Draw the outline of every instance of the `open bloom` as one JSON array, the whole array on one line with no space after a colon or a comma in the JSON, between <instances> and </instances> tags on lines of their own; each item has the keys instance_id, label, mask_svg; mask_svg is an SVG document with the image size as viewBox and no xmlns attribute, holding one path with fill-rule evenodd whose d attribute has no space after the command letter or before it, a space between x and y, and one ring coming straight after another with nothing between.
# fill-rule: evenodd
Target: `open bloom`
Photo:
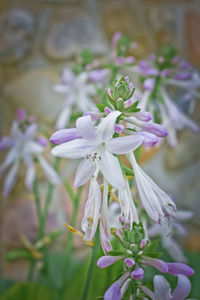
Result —
<instances>
[{"instance_id":1,"label":"open bloom","mask_svg":"<svg viewBox=\"0 0 200 300\"><path fill-rule=\"evenodd\" d=\"M16 183L17 175L20 165L23 160L27 168L25 179L25 183L27 187L31 189L36 176L35 169L34 158L37 158L48 180L54 184L58 184L60 181L58 175L42 155L41 155L44 150L44 138L38 138L37 141L35 137L37 130L37 124L33 123L26 127L22 130L18 121L14 121L12 126L11 133L11 137L3 137L1 144L10 149L4 161L0 167L0 177L3 175L4 171L10 167L10 169L7 174L4 181L3 192L4 195L8 195Z\"/></svg>"},{"instance_id":2,"label":"open bloom","mask_svg":"<svg viewBox=\"0 0 200 300\"><path fill-rule=\"evenodd\" d=\"M152 300L184 300L189 294L191 289L191 285L190 281L186 276L182 275L178 275L178 281L177 285L173 291L172 293L171 288L167 280L161 275L157 275L155 276L154 277L154 292L153 292L148 288L145 286L141 286L141 288L145 294L149 296Z\"/></svg>"},{"instance_id":3,"label":"open bloom","mask_svg":"<svg viewBox=\"0 0 200 300\"><path fill-rule=\"evenodd\" d=\"M151 219L158 223L162 222L164 218L170 216L175 217L175 215L176 205L168 195L156 185L153 181L141 168L137 163L133 153L129 153L129 159L131 163L135 175L135 179L139 194L143 205L147 213Z\"/></svg>"},{"instance_id":4,"label":"open bloom","mask_svg":"<svg viewBox=\"0 0 200 300\"><path fill-rule=\"evenodd\" d=\"M61 83L54 86L54 90L59 93L64 95L66 100L65 100L63 105L62 110L57 120L56 124L56 128L59 129L66 127L68 125L73 108L77 108L79 112L85 112L89 110L95 110L96 108L95 104L93 103L92 98L96 93L95 89L92 84L87 82L88 80L88 73L83 72L76 76L69 68L65 68L63 72Z\"/></svg>"},{"instance_id":5,"label":"open bloom","mask_svg":"<svg viewBox=\"0 0 200 300\"><path fill-rule=\"evenodd\" d=\"M120 190L125 188L125 183L118 159L112 154L125 154L136 149L143 141L143 137L138 135L132 136L125 136L116 138L112 138L115 131L115 125L117 118L122 114L118 111L112 111L109 115L104 118L99 125L95 128L91 118L89 115L77 119L76 128L81 138L76 138L67 142L61 144L52 149L52 154L55 156L74 159L79 158L83 158L81 161L76 173L74 184L75 187L81 186L87 182L97 169L101 171L106 180L114 187ZM65 131L63 135L63 140L65 137ZM55 139L56 132L54 136Z\"/></svg>"}]
</instances>

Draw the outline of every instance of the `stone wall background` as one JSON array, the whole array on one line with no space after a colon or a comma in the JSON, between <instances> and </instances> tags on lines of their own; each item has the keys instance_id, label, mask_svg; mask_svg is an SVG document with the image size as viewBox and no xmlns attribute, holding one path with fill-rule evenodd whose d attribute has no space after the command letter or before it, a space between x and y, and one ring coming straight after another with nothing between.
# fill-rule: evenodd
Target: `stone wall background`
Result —
<instances>
[{"instance_id":1,"label":"stone wall background","mask_svg":"<svg viewBox=\"0 0 200 300\"><path fill-rule=\"evenodd\" d=\"M139 59L157 49L164 43L171 43L178 48L180 54L191 61L195 66L200 67L200 0L192 0L91 0L22 0L4 1L0 0L0 34L1 38L0 49L0 134L8 132L17 108L22 107L27 110L28 114L34 114L39 122L45 122L46 126L52 130L62 100L58 94L54 93L52 86L59 81L61 72L64 67L71 64L75 56L84 48L90 48L97 57L105 55L109 50L109 42L113 34L118 31L128 35L139 44L134 56ZM199 152L200 144L199 135L194 135L186 130L180 134L180 147L176 149L171 149L166 145L149 161L144 166L150 175L167 191L175 196L178 206L195 210L195 215L192 221L191 234L187 242L194 250L194 243L190 243L195 239L200 240L199 226L200 211L199 207L200 195L200 156ZM198 101L194 118L200 123L200 105ZM195 249L199 250L199 243L195 243Z\"/></svg>"}]
</instances>

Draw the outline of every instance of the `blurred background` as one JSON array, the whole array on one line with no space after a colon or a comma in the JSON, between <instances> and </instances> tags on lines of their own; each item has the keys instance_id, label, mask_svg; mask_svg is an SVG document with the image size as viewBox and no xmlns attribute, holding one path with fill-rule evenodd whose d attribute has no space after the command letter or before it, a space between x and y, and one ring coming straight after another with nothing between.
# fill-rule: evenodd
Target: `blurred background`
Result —
<instances>
[{"instance_id":1,"label":"blurred background","mask_svg":"<svg viewBox=\"0 0 200 300\"><path fill-rule=\"evenodd\" d=\"M9 133L9 129L19 107L24 108L29 115L35 115L38 122L43 124L42 130L54 131L55 120L58 114L62 100L61 96L53 91L53 85L59 82L63 68L71 65L75 58L81 50L87 48L91 50L96 57L102 57L108 54L110 47L110 40L115 32L119 31L127 35L138 44L133 55L138 59L142 59L150 53L155 51L165 44L171 44L177 48L181 56L187 59L196 67L200 68L200 0L195 0L82 0L20 0L6 1L0 0L0 135ZM166 191L174 196L178 207L194 211L194 217L187 224L189 234L182 243L186 249L195 253L200 253L200 153L200 136L185 130L179 136L180 144L175 150L165 145L154 155L145 156L144 167L149 175ZM26 272L26 266L20 261L13 263L9 263L4 259L6 249L20 246L19 233L22 232L34 240L37 226L37 222L33 202L25 190L23 183L20 181L6 201L0 195L0 249L1 277L16 280L24 280ZM48 227L49 231L57 226L58 206L63 205L65 214L70 218L70 202L60 187L54 195L60 194L62 200L61 204L54 202L52 206L52 214L49 218ZM200 103L198 100L193 118L200 124ZM78 257L84 256L85 250L81 248L80 240L76 242ZM1 162L4 156L0 155Z\"/></svg>"}]
</instances>

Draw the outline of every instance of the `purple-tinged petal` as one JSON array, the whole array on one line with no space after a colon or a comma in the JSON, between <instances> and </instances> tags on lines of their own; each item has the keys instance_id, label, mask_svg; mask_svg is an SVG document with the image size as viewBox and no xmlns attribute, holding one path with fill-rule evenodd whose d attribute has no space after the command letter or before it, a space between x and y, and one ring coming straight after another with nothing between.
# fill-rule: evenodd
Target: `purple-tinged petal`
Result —
<instances>
[{"instance_id":1,"label":"purple-tinged petal","mask_svg":"<svg viewBox=\"0 0 200 300\"><path fill-rule=\"evenodd\" d=\"M161 70L161 76L164 77L169 76L170 75L170 71L166 69L165 68L162 72Z\"/></svg>"},{"instance_id":2,"label":"purple-tinged petal","mask_svg":"<svg viewBox=\"0 0 200 300\"><path fill-rule=\"evenodd\" d=\"M129 99L124 102L124 107L127 108L131 107L134 101L133 99Z\"/></svg>"},{"instance_id":3,"label":"purple-tinged petal","mask_svg":"<svg viewBox=\"0 0 200 300\"><path fill-rule=\"evenodd\" d=\"M111 113L111 109L109 107L105 107L104 110L105 114L107 115Z\"/></svg>"},{"instance_id":4,"label":"purple-tinged petal","mask_svg":"<svg viewBox=\"0 0 200 300\"><path fill-rule=\"evenodd\" d=\"M135 261L134 260L130 258L126 258L124 261L127 267L130 268L134 265L135 265Z\"/></svg>"},{"instance_id":5,"label":"purple-tinged petal","mask_svg":"<svg viewBox=\"0 0 200 300\"><path fill-rule=\"evenodd\" d=\"M178 283L176 287L172 293L172 297L171 300L182 300L186 299L186 298L189 294L191 289L191 285L190 281L186 276L182 275L178 275Z\"/></svg>"},{"instance_id":6,"label":"purple-tinged petal","mask_svg":"<svg viewBox=\"0 0 200 300\"><path fill-rule=\"evenodd\" d=\"M115 127L115 132L119 134L123 132L122 131L124 130L124 125L120 124L116 124Z\"/></svg>"},{"instance_id":7,"label":"purple-tinged petal","mask_svg":"<svg viewBox=\"0 0 200 300\"><path fill-rule=\"evenodd\" d=\"M152 119L152 115L148 112L141 110L140 111L134 114L134 118L135 116L138 120L146 122L150 121Z\"/></svg>"},{"instance_id":8,"label":"purple-tinged petal","mask_svg":"<svg viewBox=\"0 0 200 300\"><path fill-rule=\"evenodd\" d=\"M121 36L121 32L117 32L113 35L111 43L113 48L116 46L117 39L118 40Z\"/></svg>"},{"instance_id":9,"label":"purple-tinged petal","mask_svg":"<svg viewBox=\"0 0 200 300\"><path fill-rule=\"evenodd\" d=\"M112 284L105 293L104 296L104 300L120 300L121 298L121 293L120 286L118 282L116 282Z\"/></svg>"},{"instance_id":10,"label":"purple-tinged petal","mask_svg":"<svg viewBox=\"0 0 200 300\"><path fill-rule=\"evenodd\" d=\"M125 57L119 56L121 57L117 57L116 62L118 65L122 65L123 64L125 59L123 58Z\"/></svg>"},{"instance_id":11,"label":"purple-tinged petal","mask_svg":"<svg viewBox=\"0 0 200 300\"><path fill-rule=\"evenodd\" d=\"M40 155L38 157L40 164L40 165L42 168L47 178L52 184L56 185L60 184L60 179L58 175L52 166L48 163L46 159Z\"/></svg>"},{"instance_id":12,"label":"purple-tinged petal","mask_svg":"<svg viewBox=\"0 0 200 300\"><path fill-rule=\"evenodd\" d=\"M148 257L145 256L143 260L142 259L142 264L155 267L157 269L161 272L164 273L168 272L168 264L162 260L154 258Z\"/></svg>"},{"instance_id":13,"label":"purple-tinged petal","mask_svg":"<svg viewBox=\"0 0 200 300\"><path fill-rule=\"evenodd\" d=\"M77 119L76 123L76 127L81 136L88 141L95 141L97 138L97 136L93 122L90 116L88 115L89 116L84 116Z\"/></svg>"},{"instance_id":14,"label":"purple-tinged petal","mask_svg":"<svg viewBox=\"0 0 200 300\"><path fill-rule=\"evenodd\" d=\"M141 288L140 286L141 290L153 300L154 300L154 294L150 289L145 286L141 286Z\"/></svg>"},{"instance_id":15,"label":"purple-tinged petal","mask_svg":"<svg viewBox=\"0 0 200 300\"><path fill-rule=\"evenodd\" d=\"M46 147L48 145L48 141L45 137L41 136L40 135L37 139L37 141L41 146Z\"/></svg>"},{"instance_id":16,"label":"purple-tinged petal","mask_svg":"<svg viewBox=\"0 0 200 300\"><path fill-rule=\"evenodd\" d=\"M73 159L85 157L89 154L92 149L92 147L88 145L88 141L84 139L76 139L59 145L53 148L51 152L53 156L57 156L60 157Z\"/></svg>"},{"instance_id":17,"label":"purple-tinged petal","mask_svg":"<svg viewBox=\"0 0 200 300\"><path fill-rule=\"evenodd\" d=\"M135 135L135 134L133 135L120 137L111 139L106 145L106 149L111 152L115 154L125 154L135 150L136 149L143 143L144 139L144 137L140 135Z\"/></svg>"},{"instance_id":18,"label":"purple-tinged petal","mask_svg":"<svg viewBox=\"0 0 200 300\"><path fill-rule=\"evenodd\" d=\"M4 179L3 191L3 195L6 196L8 195L14 186L16 182L18 169L19 169L19 165L20 165L19 161L16 161L11 168L7 174L5 180Z\"/></svg>"},{"instance_id":19,"label":"purple-tinged petal","mask_svg":"<svg viewBox=\"0 0 200 300\"><path fill-rule=\"evenodd\" d=\"M76 128L70 128L68 129L61 129L55 132L50 138L50 142L52 142L54 144L61 144L72 140L77 139L81 137L80 134Z\"/></svg>"},{"instance_id":20,"label":"purple-tinged petal","mask_svg":"<svg viewBox=\"0 0 200 300\"><path fill-rule=\"evenodd\" d=\"M154 300L171 300L171 289L169 284L167 280L161 275L158 275L154 276Z\"/></svg>"},{"instance_id":21,"label":"purple-tinged petal","mask_svg":"<svg viewBox=\"0 0 200 300\"><path fill-rule=\"evenodd\" d=\"M161 63L165 62L164 61L164 57L163 56L159 56L158 58L158 62Z\"/></svg>"},{"instance_id":22,"label":"purple-tinged petal","mask_svg":"<svg viewBox=\"0 0 200 300\"><path fill-rule=\"evenodd\" d=\"M138 267L134 268L136 269L131 273L131 276L133 279L140 280L143 278L144 274L144 270L142 268Z\"/></svg>"},{"instance_id":23,"label":"purple-tinged petal","mask_svg":"<svg viewBox=\"0 0 200 300\"><path fill-rule=\"evenodd\" d=\"M175 76L176 79L181 80L190 80L192 77L192 73L190 72L183 72L181 73L177 73Z\"/></svg>"},{"instance_id":24,"label":"purple-tinged petal","mask_svg":"<svg viewBox=\"0 0 200 300\"><path fill-rule=\"evenodd\" d=\"M29 126L27 128L24 134L24 136L26 139L30 139L34 138L35 135L37 131L37 125L38 124L34 123Z\"/></svg>"},{"instance_id":25,"label":"purple-tinged petal","mask_svg":"<svg viewBox=\"0 0 200 300\"><path fill-rule=\"evenodd\" d=\"M132 56L128 56L130 57L125 58L125 63L129 63L127 64L134 63L135 62L135 58Z\"/></svg>"},{"instance_id":26,"label":"purple-tinged petal","mask_svg":"<svg viewBox=\"0 0 200 300\"><path fill-rule=\"evenodd\" d=\"M108 70L104 69L97 69L95 70L94 70L90 72L88 77L90 81L91 80L93 82L98 82L105 78L106 75L108 75Z\"/></svg>"},{"instance_id":27,"label":"purple-tinged petal","mask_svg":"<svg viewBox=\"0 0 200 300\"><path fill-rule=\"evenodd\" d=\"M109 152L107 151L105 151L102 157L100 166L100 170L108 182L114 187L115 187L120 190L125 188L125 183L124 179L118 159Z\"/></svg>"},{"instance_id":28,"label":"purple-tinged petal","mask_svg":"<svg viewBox=\"0 0 200 300\"><path fill-rule=\"evenodd\" d=\"M190 267L187 265L183 263L167 263L168 269L168 273L172 274L173 275L177 275L181 274L189 277L193 275L194 274L194 270Z\"/></svg>"},{"instance_id":29,"label":"purple-tinged petal","mask_svg":"<svg viewBox=\"0 0 200 300\"><path fill-rule=\"evenodd\" d=\"M115 124L117 119L121 114L121 112L117 111L113 111L103 119L98 127L97 131L101 139L105 142L109 141L112 137L114 133Z\"/></svg>"},{"instance_id":30,"label":"purple-tinged petal","mask_svg":"<svg viewBox=\"0 0 200 300\"><path fill-rule=\"evenodd\" d=\"M77 170L75 177L74 183L74 187L76 188L85 184L90 178L94 172L96 168L87 158L84 158L80 163Z\"/></svg>"},{"instance_id":31,"label":"purple-tinged petal","mask_svg":"<svg viewBox=\"0 0 200 300\"><path fill-rule=\"evenodd\" d=\"M155 135L151 133L144 131L139 131L135 133L135 135L142 136L144 138L142 144L145 147L151 147L155 146L155 145L158 141L158 137Z\"/></svg>"},{"instance_id":32,"label":"purple-tinged petal","mask_svg":"<svg viewBox=\"0 0 200 300\"><path fill-rule=\"evenodd\" d=\"M120 256L112 256L106 255L108 256L104 256L100 257L98 261L97 262L97 266L100 268L105 268L109 266L122 259L124 257Z\"/></svg>"},{"instance_id":33,"label":"purple-tinged petal","mask_svg":"<svg viewBox=\"0 0 200 300\"><path fill-rule=\"evenodd\" d=\"M155 81L155 79L153 78L148 78L144 81L143 86L143 87L145 90L152 91L154 89Z\"/></svg>"},{"instance_id":34,"label":"purple-tinged petal","mask_svg":"<svg viewBox=\"0 0 200 300\"><path fill-rule=\"evenodd\" d=\"M20 108L20 109L17 110L17 120L20 122L25 120L27 116L25 110Z\"/></svg>"},{"instance_id":35,"label":"purple-tinged petal","mask_svg":"<svg viewBox=\"0 0 200 300\"><path fill-rule=\"evenodd\" d=\"M28 189L32 189L35 178L35 167L33 163L32 165L28 166L27 165L27 170L25 178L25 185L26 185Z\"/></svg>"},{"instance_id":36,"label":"purple-tinged petal","mask_svg":"<svg viewBox=\"0 0 200 300\"><path fill-rule=\"evenodd\" d=\"M143 239L140 243L140 249L143 249L147 244L147 239Z\"/></svg>"},{"instance_id":37,"label":"purple-tinged petal","mask_svg":"<svg viewBox=\"0 0 200 300\"><path fill-rule=\"evenodd\" d=\"M163 239L163 245L165 248L169 253L174 260L178 262L186 262L187 260L183 253L183 252L179 244L174 240L170 237L166 236Z\"/></svg>"},{"instance_id":38,"label":"purple-tinged petal","mask_svg":"<svg viewBox=\"0 0 200 300\"><path fill-rule=\"evenodd\" d=\"M142 129L146 131L154 134L158 136L159 137L164 137L168 135L168 132L167 131L162 125L154 123L146 123L148 124L143 124L142 127Z\"/></svg>"},{"instance_id":39,"label":"purple-tinged petal","mask_svg":"<svg viewBox=\"0 0 200 300\"><path fill-rule=\"evenodd\" d=\"M18 156L18 152L16 148L12 147L14 148L11 148L4 160L2 164L0 166L0 179L2 175L5 170L16 160Z\"/></svg>"},{"instance_id":40,"label":"purple-tinged petal","mask_svg":"<svg viewBox=\"0 0 200 300\"><path fill-rule=\"evenodd\" d=\"M85 113L84 112L83 116L88 116L89 115L91 117L92 121L95 121L101 118L102 117L102 113L94 111L89 111Z\"/></svg>"},{"instance_id":41,"label":"purple-tinged petal","mask_svg":"<svg viewBox=\"0 0 200 300\"><path fill-rule=\"evenodd\" d=\"M13 144L13 139L7 136L3 136L0 141L0 151L4 150L5 149L10 148Z\"/></svg>"}]
</instances>

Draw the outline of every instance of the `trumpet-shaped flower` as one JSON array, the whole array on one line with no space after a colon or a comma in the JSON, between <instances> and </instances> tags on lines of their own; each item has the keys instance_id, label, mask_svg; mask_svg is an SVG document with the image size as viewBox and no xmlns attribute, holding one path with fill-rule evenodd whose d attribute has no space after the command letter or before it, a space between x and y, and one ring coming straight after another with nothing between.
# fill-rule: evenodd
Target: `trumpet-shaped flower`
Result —
<instances>
[{"instance_id":1,"label":"trumpet-shaped flower","mask_svg":"<svg viewBox=\"0 0 200 300\"><path fill-rule=\"evenodd\" d=\"M42 155L41 155L44 150L44 138L39 137L37 141L35 137L37 130L37 124L33 123L27 126L26 125L22 131L21 127L24 126L17 121L14 121L12 126L11 133L11 137L2 137L1 144L3 145L3 149L10 148L10 149L4 161L0 166L0 177L2 176L6 169L10 168L6 176L4 181L3 192L4 195L8 195L16 183L18 170L22 161L24 162L27 168L25 179L25 183L27 187L31 189L33 185L35 178L35 171L34 158L37 158L48 180L54 184L58 184L60 181L58 175Z\"/></svg>"},{"instance_id":2,"label":"trumpet-shaped flower","mask_svg":"<svg viewBox=\"0 0 200 300\"><path fill-rule=\"evenodd\" d=\"M173 291L173 293L167 280L161 275L157 275L155 276L154 277L154 292L153 292L148 288L145 286L141 286L141 288L145 294L149 296L152 300L184 300L189 294L191 289L191 285L190 281L186 276L182 275L178 275L178 281L177 285Z\"/></svg>"},{"instance_id":3,"label":"trumpet-shaped flower","mask_svg":"<svg viewBox=\"0 0 200 300\"><path fill-rule=\"evenodd\" d=\"M151 178L143 171L137 163L136 161L133 153L130 153L129 156L130 161L132 165L133 171L134 169L135 179L136 183L140 197L140 198L145 209L150 218L159 223L166 217L170 216L175 217L175 213L176 208L175 204L169 196L155 184Z\"/></svg>"},{"instance_id":4,"label":"trumpet-shaped flower","mask_svg":"<svg viewBox=\"0 0 200 300\"><path fill-rule=\"evenodd\" d=\"M62 76L61 83L54 86L54 90L59 93L65 96L65 99L62 110L57 120L56 125L56 129L62 129L68 125L73 108L76 107L79 112L85 112L89 110L95 110L96 108L95 104L93 103L92 98L96 93L95 89L91 83L88 83L88 73L83 72L76 76L71 70L72 69L66 68L68 69L64 69Z\"/></svg>"},{"instance_id":5,"label":"trumpet-shaped flower","mask_svg":"<svg viewBox=\"0 0 200 300\"><path fill-rule=\"evenodd\" d=\"M55 156L73 159L79 158L83 158L80 163L75 176L74 186L77 187L86 183L94 173L96 169L99 169L107 181L114 187L120 190L125 188L125 183L118 159L112 154L125 154L134 150L141 145L144 139L143 137L138 135L113 138L113 135L115 131L115 125L117 118L122 114L118 111L112 111L108 116L107 115L95 129L95 127L90 116L85 116L78 119L76 123L76 129L80 136L78 139L75 133L74 139L68 142L63 143L53 148L52 153ZM61 139L64 140L66 132L65 131ZM55 139L56 132L54 136Z\"/></svg>"}]
</instances>

